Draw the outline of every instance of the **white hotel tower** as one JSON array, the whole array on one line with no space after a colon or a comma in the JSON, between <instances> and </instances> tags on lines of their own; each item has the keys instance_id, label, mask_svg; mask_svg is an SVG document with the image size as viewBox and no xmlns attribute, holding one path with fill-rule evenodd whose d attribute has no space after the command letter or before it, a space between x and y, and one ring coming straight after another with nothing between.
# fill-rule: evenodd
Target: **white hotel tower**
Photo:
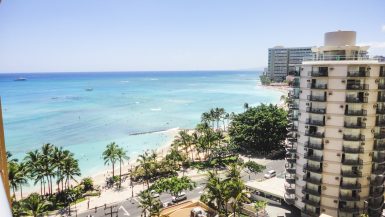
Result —
<instances>
[{"instance_id":1,"label":"white hotel tower","mask_svg":"<svg viewBox=\"0 0 385 217\"><path fill-rule=\"evenodd\" d=\"M385 143L385 63L369 57L367 53L368 46L356 46L356 33L352 31L339 31L326 33L323 46L312 49L314 55L305 59L300 67L291 73L295 76L290 93L289 116L290 123L288 129L285 195L286 202L300 208L303 216L318 216L323 213L332 216L358 216L362 213L366 213L370 216L379 216L382 212L384 201Z\"/></svg>"}]
</instances>

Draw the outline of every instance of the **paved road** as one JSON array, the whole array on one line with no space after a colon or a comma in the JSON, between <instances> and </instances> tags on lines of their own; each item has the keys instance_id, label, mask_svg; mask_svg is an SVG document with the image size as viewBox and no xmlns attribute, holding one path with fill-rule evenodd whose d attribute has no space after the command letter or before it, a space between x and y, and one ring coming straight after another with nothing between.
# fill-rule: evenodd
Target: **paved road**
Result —
<instances>
[{"instance_id":1,"label":"paved road","mask_svg":"<svg viewBox=\"0 0 385 217\"><path fill-rule=\"evenodd\" d=\"M139 207L139 202L135 196L132 200L129 194L126 198L122 198L122 201L118 203L105 206L108 208L101 207L96 210L92 209L86 212L80 214L76 214L75 207L72 207L72 216L87 217L87 216L100 217L109 217L107 216L116 217L125 217L123 216L137 217L141 216L141 210ZM255 174L250 174L250 180L262 179L265 172L272 170L277 171L277 177L283 177L285 160L280 160L278 161L273 161L267 165L266 169L263 173ZM204 177L196 181L198 186L194 190L190 191L186 191L187 199L199 199L200 195L203 193L203 189L205 185L205 179ZM171 201L171 195L164 193L160 195L160 200L164 203ZM242 177L245 181L249 181L249 174L245 173L242 173ZM113 213L111 216L111 210Z\"/></svg>"}]
</instances>

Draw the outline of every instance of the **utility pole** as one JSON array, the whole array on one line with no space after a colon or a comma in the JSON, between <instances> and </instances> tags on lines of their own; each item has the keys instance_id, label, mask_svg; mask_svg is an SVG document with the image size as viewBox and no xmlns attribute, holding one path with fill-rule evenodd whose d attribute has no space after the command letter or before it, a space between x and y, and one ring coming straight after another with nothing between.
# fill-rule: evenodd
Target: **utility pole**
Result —
<instances>
[{"instance_id":1,"label":"utility pole","mask_svg":"<svg viewBox=\"0 0 385 217\"><path fill-rule=\"evenodd\" d=\"M105 211L105 216L108 216L113 217L113 214L116 214L116 217L118 217L118 209L115 210L117 211L113 211L114 208L116 208L116 205L113 206L107 207L106 206L105 210L108 209L106 210L110 209L110 210L109 214L108 212L106 213Z\"/></svg>"}]
</instances>

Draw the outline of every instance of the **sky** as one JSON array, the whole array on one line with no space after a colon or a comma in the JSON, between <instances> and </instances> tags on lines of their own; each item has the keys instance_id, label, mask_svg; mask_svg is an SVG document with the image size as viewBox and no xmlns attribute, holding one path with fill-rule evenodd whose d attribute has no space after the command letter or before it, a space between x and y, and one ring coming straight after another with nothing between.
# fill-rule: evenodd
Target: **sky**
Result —
<instances>
[{"instance_id":1,"label":"sky","mask_svg":"<svg viewBox=\"0 0 385 217\"><path fill-rule=\"evenodd\" d=\"M361 45L371 45L370 55L385 54L385 0L314 0L310 1L300 0L172 0L17 0L3 0L0 5L0 73L19 72L77 72L100 71L215 70L260 69L267 65L267 48L279 45L288 47L297 46L322 46L324 32L339 30L357 30L357 42Z\"/></svg>"}]
</instances>

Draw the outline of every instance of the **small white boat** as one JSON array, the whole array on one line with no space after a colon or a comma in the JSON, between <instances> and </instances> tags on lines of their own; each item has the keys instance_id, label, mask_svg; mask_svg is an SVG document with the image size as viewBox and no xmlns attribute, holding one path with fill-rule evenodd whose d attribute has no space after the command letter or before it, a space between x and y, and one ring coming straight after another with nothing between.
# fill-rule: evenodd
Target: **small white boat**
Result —
<instances>
[{"instance_id":1,"label":"small white boat","mask_svg":"<svg viewBox=\"0 0 385 217\"><path fill-rule=\"evenodd\" d=\"M93 91L93 88L87 88L84 90L89 91Z\"/></svg>"},{"instance_id":2,"label":"small white boat","mask_svg":"<svg viewBox=\"0 0 385 217\"><path fill-rule=\"evenodd\" d=\"M28 79L23 77L19 77L14 80L15 81L25 81Z\"/></svg>"}]
</instances>

